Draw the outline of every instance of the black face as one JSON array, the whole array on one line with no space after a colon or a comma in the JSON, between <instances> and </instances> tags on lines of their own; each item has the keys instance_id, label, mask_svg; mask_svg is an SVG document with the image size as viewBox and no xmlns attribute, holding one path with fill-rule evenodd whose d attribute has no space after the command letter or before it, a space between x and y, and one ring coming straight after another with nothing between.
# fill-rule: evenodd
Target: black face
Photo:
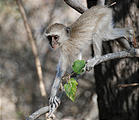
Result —
<instances>
[{"instance_id":1,"label":"black face","mask_svg":"<svg viewBox=\"0 0 139 120\"><path fill-rule=\"evenodd\" d=\"M47 36L47 38L49 42L49 43L52 47L52 36Z\"/></svg>"},{"instance_id":2,"label":"black face","mask_svg":"<svg viewBox=\"0 0 139 120\"><path fill-rule=\"evenodd\" d=\"M57 35L50 35L48 36L47 37L47 38L49 42L49 43L51 46L51 47L55 49L59 47L60 45L59 41L58 43L59 39L59 36Z\"/></svg>"}]
</instances>

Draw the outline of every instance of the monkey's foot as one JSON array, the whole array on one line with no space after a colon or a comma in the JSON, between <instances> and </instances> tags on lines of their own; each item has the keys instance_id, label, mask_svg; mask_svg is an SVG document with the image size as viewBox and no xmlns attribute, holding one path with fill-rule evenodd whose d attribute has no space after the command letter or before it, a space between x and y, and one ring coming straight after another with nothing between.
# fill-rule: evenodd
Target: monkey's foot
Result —
<instances>
[{"instance_id":1,"label":"monkey's foot","mask_svg":"<svg viewBox=\"0 0 139 120\"><path fill-rule=\"evenodd\" d=\"M56 109L57 109L60 104L60 99L56 96L52 97L51 97L49 101L49 108L50 106L48 117L49 119L53 114Z\"/></svg>"},{"instance_id":2,"label":"monkey's foot","mask_svg":"<svg viewBox=\"0 0 139 120\"><path fill-rule=\"evenodd\" d=\"M129 53L135 56L136 54L135 48L132 47L132 48L128 50Z\"/></svg>"},{"instance_id":3,"label":"monkey's foot","mask_svg":"<svg viewBox=\"0 0 139 120\"><path fill-rule=\"evenodd\" d=\"M46 113L46 116L47 120L52 120L56 117L55 116L53 113L48 119L49 113Z\"/></svg>"}]
</instances>

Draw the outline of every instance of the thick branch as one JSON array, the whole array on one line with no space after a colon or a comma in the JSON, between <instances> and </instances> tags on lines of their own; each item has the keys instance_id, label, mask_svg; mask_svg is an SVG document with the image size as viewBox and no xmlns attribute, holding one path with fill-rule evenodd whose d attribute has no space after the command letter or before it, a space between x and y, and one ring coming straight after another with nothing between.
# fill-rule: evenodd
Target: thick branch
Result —
<instances>
[{"instance_id":1,"label":"thick branch","mask_svg":"<svg viewBox=\"0 0 139 120\"><path fill-rule=\"evenodd\" d=\"M87 10L87 8L81 4L79 0L64 0L68 5L77 11L82 14L83 13Z\"/></svg>"},{"instance_id":2,"label":"thick branch","mask_svg":"<svg viewBox=\"0 0 139 120\"><path fill-rule=\"evenodd\" d=\"M24 22L24 25L27 33L28 39L31 45L33 54L35 58L35 62L38 76L40 85L41 95L46 97L47 95L46 94L45 87L43 79L42 72L41 64L39 58L37 49L35 41L33 38L32 32L30 27L28 23L28 22L24 8L22 4L22 0L16 0L16 2L18 6L20 13Z\"/></svg>"},{"instance_id":3,"label":"thick branch","mask_svg":"<svg viewBox=\"0 0 139 120\"><path fill-rule=\"evenodd\" d=\"M110 53L103 56L95 57L94 58L87 61L87 63L86 67L88 68L92 68L96 65L100 64L100 63L115 59L119 58L134 57L139 57L139 49L135 49L135 53L137 54L134 55L127 51L123 51L115 53Z\"/></svg>"},{"instance_id":4,"label":"thick branch","mask_svg":"<svg viewBox=\"0 0 139 120\"><path fill-rule=\"evenodd\" d=\"M88 8L82 5L79 0L64 0L67 4L78 12L82 14L88 9ZM104 6L105 4L105 0L97 0L97 5L101 5Z\"/></svg>"}]
</instances>

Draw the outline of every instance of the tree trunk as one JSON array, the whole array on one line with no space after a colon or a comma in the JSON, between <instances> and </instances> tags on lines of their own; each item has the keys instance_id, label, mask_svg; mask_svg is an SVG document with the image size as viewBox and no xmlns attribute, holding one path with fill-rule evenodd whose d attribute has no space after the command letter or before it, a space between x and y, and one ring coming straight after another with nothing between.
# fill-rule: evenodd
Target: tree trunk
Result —
<instances>
[{"instance_id":1,"label":"tree trunk","mask_svg":"<svg viewBox=\"0 0 139 120\"><path fill-rule=\"evenodd\" d=\"M135 58L126 58L124 59L119 59L103 63L95 67L96 90L98 97L99 114L100 120L138 120L139 118L139 114L138 116L139 110L139 86L119 87L119 84L124 84L139 83L139 59ZM116 0L117 4L111 7L113 7L114 15L114 22L118 24L115 24L121 27L132 26L136 32L136 34L139 33L139 22L138 24L139 18L139 13L137 13L139 10L138 0ZM117 43L118 42L108 42L103 44L103 54L104 54L112 52L121 51L122 50ZM96 0L95 2L91 0L87 0L88 6L89 7L96 4ZM107 5L113 3L112 0L107 0L106 3ZM139 38L136 38L138 45L139 43Z\"/></svg>"}]
</instances>

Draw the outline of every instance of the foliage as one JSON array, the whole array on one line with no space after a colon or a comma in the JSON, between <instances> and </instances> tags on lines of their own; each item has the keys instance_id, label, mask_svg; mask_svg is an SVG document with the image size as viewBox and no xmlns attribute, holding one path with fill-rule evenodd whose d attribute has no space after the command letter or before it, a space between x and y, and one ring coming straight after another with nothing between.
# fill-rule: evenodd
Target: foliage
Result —
<instances>
[{"instance_id":1,"label":"foliage","mask_svg":"<svg viewBox=\"0 0 139 120\"><path fill-rule=\"evenodd\" d=\"M85 61L83 60L76 60L73 64L72 68L73 70L76 74L80 74L85 71L84 70L83 68L85 67Z\"/></svg>"},{"instance_id":2,"label":"foliage","mask_svg":"<svg viewBox=\"0 0 139 120\"><path fill-rule=\"evenodd\" d=\"M77 81L73 78L71 78L68 82L68 83L64 85L65 91L67 96L74 102L77 89L77 85L78 85Z\"/></svg>"},{"instance_id":3,"label":"foliage","mask_svg":"<svg viewBox=\"0 0 139 120\"><path fill-rule=\"evenodd\" d=\"M77 82L74 78L71 78L67 81L69 82L65 84L64 87L66 94L74 103L76 95L77 87L78 83ZM72 68L73 72L77 74L82 74L80 73L84 72L85 62L84 60L76 60L73 64Z\"/></svg>"}]
</instances>

